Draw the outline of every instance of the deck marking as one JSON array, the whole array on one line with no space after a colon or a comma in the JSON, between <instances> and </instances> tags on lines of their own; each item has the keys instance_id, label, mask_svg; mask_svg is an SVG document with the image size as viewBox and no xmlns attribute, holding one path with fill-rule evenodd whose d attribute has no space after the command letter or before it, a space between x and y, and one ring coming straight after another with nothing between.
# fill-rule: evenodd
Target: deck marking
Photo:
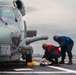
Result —
<instances>
[{"instance_id":1,"label":"deck marking","mask_svg":"<svg viewBox=\"0 0 76 75\"><path fill-rule=\"evenodd\" d=\"M13 69L16 71L23 71L30 70L34 70L30 68L22 68L20 69Z\"/></svg>"},{"instance_id":2,"label":"deck marking","mask_svg":"<svg viewBox=\"0 0 76 75\"><path fill-rule=\"evenodd\" d=\"M32 59L37 60L41 60L43 58L37 57L38 58L35 57ZM76 56L75 58L74 56L72 60L76 60ZM65 60L68 60L68 58L67 56ZM23 60L22 58L21 60Z\"/></svg>"},{"instance_id":3,"label":"deck marking","mask_svg":"<svg viewBox=\"0 0 76 75\"><path fill-rule=\"evenodd\" d=\"M75 73L76 75L76 71L74 70L72 70L64 68L53 66L46 66L48 67L60 70L71 73Z\"/></svg>"},{"instance_id":4,"label":"deck marking","mask_svg":"<svg viewBox=\"0 0 76 75\"><path fill-rule=\"evenodd\" d=\"M9 71L5 72L7 71L3 71L1 72L0 70L0 73L7 73L20 74L29 74L33 73L40 74L46 74L55 73L53 74L60 73L70 73L68 72L64 72L62 71L63 72L59 71L50 71L52 72L48 71L48 72L43 71L39 71L27 72L19 72Z\"/></svg>"},{"instance_id":5,"label":"deck marking","mask_svg":"<svg viewBox=\"0 0 76 75\"><path fill-rule=\"evenodd\" d=\"M43 71L34 71L34 69L29 68L23 69L25 68L17 69L13 69L16 71L0 71L0 75L2 73L7 73L12 74L10 73L16 74L14 73L19 74L17 73L24 74L29 74L33 73L36 74L34 73L41 74L45 74L43 73L48 74L49 74L53 73L51 74L55 73L53 74L59 73L57 74L61 73L65 74L66 73L71 73L76 74L76 71L74 70L64 68L55 66L47 66L47 67L59 70L60 71L45 71L47 72ZM38 64L39 66L39 62L35 62L37 66ZM28 71L30 72L25 72ZM75 58L74 60L76 60ZM23 71L24 70L26 71Z\"/></svg>"}]
</instances>

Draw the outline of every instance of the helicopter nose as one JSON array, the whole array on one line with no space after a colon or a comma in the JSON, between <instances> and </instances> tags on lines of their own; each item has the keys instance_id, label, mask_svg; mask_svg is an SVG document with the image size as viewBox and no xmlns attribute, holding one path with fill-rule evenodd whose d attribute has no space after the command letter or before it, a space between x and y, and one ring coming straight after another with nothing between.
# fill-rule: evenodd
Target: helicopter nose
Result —
<instances>
[{"instance_id":1,"label":"helicopter nose","mask_svg":"<svg viewBox=\"0 0 76 75\"><path fill-rule=\"evenodd\" d=\"M0 44L7 44L11 43L11 32L9 28L4 27L0 27Z\"/></svg>"}]
</instances>

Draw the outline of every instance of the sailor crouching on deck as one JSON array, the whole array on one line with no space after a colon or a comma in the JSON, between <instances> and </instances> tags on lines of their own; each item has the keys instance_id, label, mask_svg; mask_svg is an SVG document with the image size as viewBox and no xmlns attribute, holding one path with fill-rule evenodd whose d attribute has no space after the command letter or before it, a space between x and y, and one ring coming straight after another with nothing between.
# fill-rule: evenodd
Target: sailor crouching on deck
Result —
<instances>
[{"instance_id":1,"label":"sailor crouching on deck","mask_svg":"<svg viewBox=\"0 0 76 75\"><path fill-rule=\"evenodd\" d=\"M43 42L42 47L45 51L45 52L40 62L40 66L46 65L50 65L48 64L43 64L43 63L45 59L51 62L50 66L51 65L57 65L58 63L58 59L61 55L61 53L60 49L52 44L48 44L44 43Z\"/></svg>"}]
</instances>

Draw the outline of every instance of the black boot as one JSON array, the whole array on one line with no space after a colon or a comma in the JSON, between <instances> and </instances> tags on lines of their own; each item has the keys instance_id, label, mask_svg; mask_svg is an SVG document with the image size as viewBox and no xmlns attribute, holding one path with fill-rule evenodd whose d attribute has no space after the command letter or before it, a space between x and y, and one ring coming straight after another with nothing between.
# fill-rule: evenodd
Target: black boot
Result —
<instances>
[{"instance_id":1,"label":"black boot","mask_svg":"<svg viewBox=\"0 0 76 75\"><path fill-rule=\"evenodd\" d=\"M61 64L65 64L64 60L62 60L58 63Z\"/></svg>"},{"instance_id":2,"label":"black boot","mask_svg":"<svg viewBox=\"0 0 76 75\"><path fill-rule=\"evenodd\" d=\"M72 61L70 61L66 64L68 65L72 65Z\"/></svg>"},{"instance_id":3,"label":"black boot","mask_svg":"<svg viewBox=\"0 0 76 75\"><path fill-rule=\"evenodd\" d=\"M59 66L58 59L57 58L51 61L53 62L52 63L48 65Z\"/></svg>"},{"instance_id":4,"label":"black boot","mask_svg":"<svg viewBox=\"0 0 76 75\"><path fill-rule=\"evenodd\" d=\"M53 59L49 59L51 60L49 61L53 63L49 64L50 65L54 65L55 64L55 60Z\"/></svg>"}]
</instances>

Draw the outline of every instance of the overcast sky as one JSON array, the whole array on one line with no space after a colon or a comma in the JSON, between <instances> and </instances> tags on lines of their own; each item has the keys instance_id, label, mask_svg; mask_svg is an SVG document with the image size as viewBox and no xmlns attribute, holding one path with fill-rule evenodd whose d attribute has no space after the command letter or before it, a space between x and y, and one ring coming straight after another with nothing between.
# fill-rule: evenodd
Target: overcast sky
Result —
<instances>
[{"instance_id":1,"label":"overcast sky","mask_svg":"<svg viewBox=\"0 0 76 75\"><path fill-rule=\"evenodd\" d=\"M36 53L43 53L43 49L41 47L42 43L46 42L47 43L52 43L56 45L58 45L57 42L56 42L52 39L54 35L66 35L71 37L74 41L75 44L76 40L76 0L23 0L24 3L26 8L26 16L25 14L24 18L26 21L27 27L28 29L32 29L37 30L37 36L46 35L50 36L49 37L49 39L45 41L40 41L30 44L33 46L35 54ZM74 54L76 54L76 50L75 50L76 48L74 44L73 53Z\"/></svg>"}]
</instances>

